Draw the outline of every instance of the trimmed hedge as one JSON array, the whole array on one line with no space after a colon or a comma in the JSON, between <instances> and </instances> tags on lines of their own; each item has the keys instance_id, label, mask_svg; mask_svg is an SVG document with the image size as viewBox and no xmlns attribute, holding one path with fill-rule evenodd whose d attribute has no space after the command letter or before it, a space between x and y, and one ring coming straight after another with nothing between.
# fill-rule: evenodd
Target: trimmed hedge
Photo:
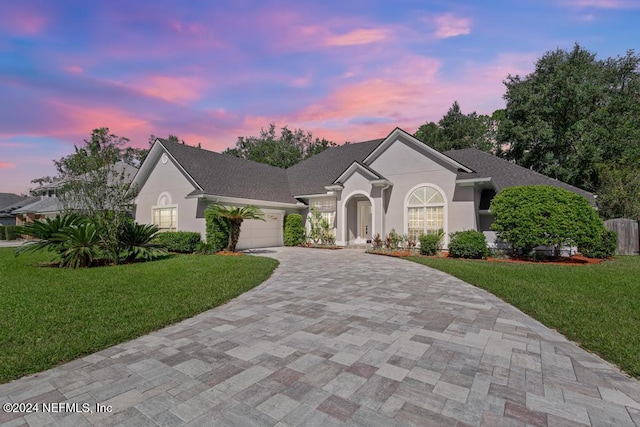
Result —
<instances>
[{"instance_id":1,"label":"trimmed hedge","mask_svg":"<svg viewBox=\"0 0 640 427\"><path fill-rule=\"evenodd\" d=\"M290 214L286 216L284 222L284 246L297 246L303 244L305 240L305 231L304 229L302 215L298 214Z\"/></svg>"},{"instance_id":2,"label":"trimmed hedge","mask_svg":"<svg viewBox=\"0 0 640 427\"><path fill-rule=\"evenodd\" d=\"M194 253L198 249L198 245L201 241L201 234L197 232L176 231L174 232L162 232L157 234L153 239L154 243L163 246L168 251L182 253Z\"/></svg>"},{"instance_id":3,"label":"trimmed hedge","mask_svg":"<svg viewBox=\"0 0 640 427\"><path fill-rule=\"evenodd\" d=\"M0 240L6 240L5 227L0 225Z\"/></svg>"},{"instance_id":4,"label":"trimmed hedge","mask_svg":"<svg viewBox=\"0 0 640 427\"><path fill-rule=\"evenodd\" d=\"M18 237L18 227L9 225L10 226L6 226L0 227L3 229L4 233L4 239L7 240L16 240Z\"/></svg>"},{"instance_id":5,"label":"trimmed hedge","mask_svg":"<svg viewBox=\"0 0 640 427\"><path fill-rule=\"evenodd\" d=\"M461 231L450 234L449 253L452 257L459 258L466 258L477 259L486 258L488 255L488 249L485 235L481 232L474 230L469 230L465 231Z\"/></svg>"},{"instance_id":6,"label":"trimmed hedge","mask_svg":"<svg viewBox=\"0 0 640 427\"><path fill-rule=\"evenodd\" d=\"M215 210L208 207L205 211L206 233L206 239L207 247L206 252L211 253L216 253L224 249L228 245L229 239L229 229L230 229L228 220L218 215ZM209 206L215 206L214 204Z\"/></svg>"}]
</instances>

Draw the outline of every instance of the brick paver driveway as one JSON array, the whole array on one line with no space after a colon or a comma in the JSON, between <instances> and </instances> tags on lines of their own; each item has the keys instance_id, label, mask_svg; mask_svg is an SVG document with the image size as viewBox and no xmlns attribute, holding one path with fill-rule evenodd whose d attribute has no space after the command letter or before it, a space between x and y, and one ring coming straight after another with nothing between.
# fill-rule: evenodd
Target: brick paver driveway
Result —
<instances>
[{"instance_id":1,"label":"brick paver driveway","mask_svg":"<svg viewBox=\"0 0 640 427\"><path fill-rule=\"evenodd\" d=\"M150 425L293 425L350 425L383 426L401 425L574 426L579 425L630 426L640 424L640 384L491 295L447 275L411 262L346 250L335 251L285 248L264 251L282 262L270 280L224 306L209 311L184 322L40 374L0 386L0 402L62 402L88 404L80 407L59 407L25 415L0 412L0 421L10 425ZM96 413L96 404L110 406L112 412ZM87 408L94 413L68 412Z\"/></svg>"}]
</instances>

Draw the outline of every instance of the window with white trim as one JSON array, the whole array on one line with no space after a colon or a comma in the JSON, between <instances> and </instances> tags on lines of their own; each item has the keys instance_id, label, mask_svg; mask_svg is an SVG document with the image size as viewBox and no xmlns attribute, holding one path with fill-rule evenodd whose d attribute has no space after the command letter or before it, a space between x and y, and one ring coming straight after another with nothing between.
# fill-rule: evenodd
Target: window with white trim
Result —
<instances>
[{"instance_id":1,"label":"window with white trim","mask_svg":"<svg viewBox=\"0 0 640 427\"><path fill-rule=\"evenodd\" d=\"M444 200L443 196L439 191L431 187L425 186L417 189L410 195L408 202L408 210L407 214L408 222L408 233L410 238L417 240L421 234L435 234L439 230L444 228Z\"/></svg>"},{"instance_id":2,"label":"window with white trim","mask_svg":"<svg viewBox=\"0 0 640 427\"><path fill-rule=\"evenodd\" d=\"M320 213L323 219L325 219L329 225L330 228L335 228L336 206L336 199L332 198L327 198L323 199L312 199L310 202L310 208L314 209Z\"/></svg>"},{"instance_id":3,"label":"window with white trim","mask_svg":"<svg viewBox=\"0 0 640 427\"><path fill-rule=\"evenodd\" d=\"M161 208L153 208L153 223L158 227L160 231L175 231L177 227L177 207L163 207Z\"/></svg>"}]
</instances>

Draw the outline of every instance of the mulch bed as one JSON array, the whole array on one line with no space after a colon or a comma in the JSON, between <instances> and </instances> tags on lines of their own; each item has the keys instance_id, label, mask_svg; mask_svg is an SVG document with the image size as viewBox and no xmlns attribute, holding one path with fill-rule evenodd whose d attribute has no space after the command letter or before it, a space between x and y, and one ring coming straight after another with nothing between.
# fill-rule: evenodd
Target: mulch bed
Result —
<instances>
[{"instance_id":1,"label":"mulch bed","mask_svg":"<svg viewBox=\"0 0 640 427\"><path fill-rule=\"evenodd\" d=\"M563 265L576 265L599 264L604 260L602 259L592 258L588 258L581 255L574 255L570 257L559 257L536 260L521 258L487 258L487 261L492 262L524 263L527 264L540 264Z\"/></svg>"},{"instance_id":2,"label":"mulch bed","mask_svg":"<svg viewBox=\"0 0 640 427\"><path fill-rule=\"evenodd\" d=\"M478 261L482 261L508 263L529 264L562 265L580 265L599 264L603 261L612 259L610 258L604 259L588 258L578 254L570 257L553 257L538 259L536 260L528 258L492 258L490 257L484 260L476 260ZM406 250L396 250L388 252L368 252L374 254L395 257L402 257L417 256L431 258L453 258L447 252L434 256L429 256L421 255L418 253Z\"/></svg>"}]
</instances>

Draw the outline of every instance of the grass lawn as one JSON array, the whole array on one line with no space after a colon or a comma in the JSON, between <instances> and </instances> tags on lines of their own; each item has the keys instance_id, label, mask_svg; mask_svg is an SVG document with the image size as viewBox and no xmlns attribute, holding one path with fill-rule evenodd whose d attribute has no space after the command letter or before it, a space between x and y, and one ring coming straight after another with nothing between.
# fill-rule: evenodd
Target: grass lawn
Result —
<instances>
[{"instance_id":1,"label":"grass lawn","mask_svg":"<svg viewBox=\"0 0 640 427\"><path fill-rule=\"evenodd\" d=\"M548 326L557 330L586 349L615 364L634 377L640 377L640 257L627 256L595 265L570 266L535 264L500 263L460 259L412 257L408 259L443 271L490 292Z\"/></svg>"},{"instance_id":2,"label":"grass lawn","mask_svg":"<svg viewBox=\"0 0 640 427\"><path fill-rule=\"evenodd\" d=\"M38 267L37 263L50 260L52 256L45 254L25 254L14 258L14 248L0 248L0 384L24 375L45 370L58 364L134 338L217 306L258 285L269 277L278 264L277 260L251 256L212 256L178 255L154 262L76 270Z\"/></svg>"}]
</instances>

